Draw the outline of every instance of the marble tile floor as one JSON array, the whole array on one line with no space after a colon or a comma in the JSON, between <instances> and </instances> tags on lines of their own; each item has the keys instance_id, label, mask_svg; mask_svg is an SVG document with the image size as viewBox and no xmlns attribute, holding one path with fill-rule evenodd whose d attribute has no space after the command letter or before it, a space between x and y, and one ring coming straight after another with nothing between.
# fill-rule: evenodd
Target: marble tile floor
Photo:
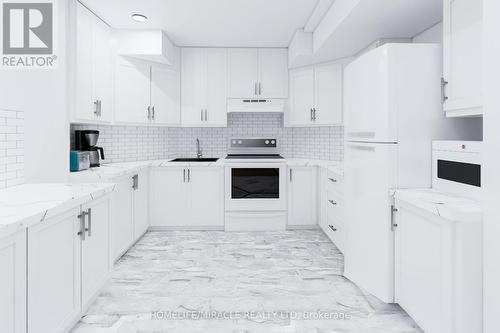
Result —
<instances>
[{"instance_id":1,"label":"marble tile floor","mask_svg":"<svg viewBox=\"0 0 500 333\"><path fill-rule=\"evenodd\" d=\"M321 230L300 230L283 232L229 233L216 231L200 232L191 231L149 232L117 262L111 280L79 323L73 328L72 333L138 333L189 332L304 333L363 332L377 333L402 332L422 332L411 318L398 306L386 304L367 294L341 275L343 271L343 256Z\"/></svg>"}]
</instances>

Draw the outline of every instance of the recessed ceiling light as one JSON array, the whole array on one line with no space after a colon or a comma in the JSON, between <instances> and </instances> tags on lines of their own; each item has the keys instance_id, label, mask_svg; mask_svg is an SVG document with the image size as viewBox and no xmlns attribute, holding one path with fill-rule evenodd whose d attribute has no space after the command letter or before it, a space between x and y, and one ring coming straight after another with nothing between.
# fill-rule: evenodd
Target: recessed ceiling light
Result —
<instances>
[{"instance_id":1,"label":"recessed ceiling light","mask_svg":"<svg viewBox=\"0 0 500 333\"><path fill-rule=\"evenodd\" d=\"M139 22L143 23L147 21L148 19L145 15L139 14L132 14L131 16L133 20L137 21L135 22Z\"/></svg>"}]
</instances>

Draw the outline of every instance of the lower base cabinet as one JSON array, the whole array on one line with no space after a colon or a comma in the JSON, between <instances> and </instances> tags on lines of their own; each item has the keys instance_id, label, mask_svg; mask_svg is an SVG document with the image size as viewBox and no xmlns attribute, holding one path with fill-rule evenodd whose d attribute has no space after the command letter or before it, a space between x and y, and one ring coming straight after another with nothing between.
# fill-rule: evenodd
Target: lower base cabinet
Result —
<instances>
[{"instance_id":1,"label":"lower base cabinet","mask_svg":"<svg viewBox=\"0 0 500 333\"><path fill-rule=\"evenodd\" d=\"M17 333L26 333L26 231L24 230L15 234L0 239L0 328L0 332Z\"/></svg>"},{"instance_id":2,"label":"lower base cabinet","mask_svg":"<svg viewBox=\"0 0 500 333\"><path fill-rule=\"evenodd\" d=\"M224 171L223 167L194 166L173 166L171 167L156 167L151 169L150 180L150 214L151 226L155 228L172 228L185 229L224 228Z\"/></svg>"},{"instance_id":3,"label":"lower base cabinet","mask_svg":"<svg viewBox=\"0 0 500 333\"><path fill-rule=\"evenodd\" d=\"M316 176L317 172L317 167L298 166L300 167L288 167L288 227L301 226L309 226L317 224L317 203L316 199L317 193L317 180Z\"/></svg>"},{"instance_id":4,"label":"lower base cabinet","mask_svg":"<svg viewBox=\"0 0 500 333\"><path fill-rule=\"evenodd\" d=\"M109 250L109 228L110 198L106 196L79 207L73 209L28 228L27 235L28 243L27 288L28 310L27 327L29 333L66 332L80 319L81 314L93 300L108 277L110 271Z\"/></svg>"},{"instance_id":5,"label":"lower base cabinet","mask_svg":"<svg viewBox=\"0 0 500 333\"><path fill-rule=\"evenodd\" d=\"M149 214L148 210L149 190L149 169L145 168L136 172L112 180L116 185L111 202L111 232L110 236L111 242L111 258L112 262L116 261L125 252L146 232L149 227Z\"/></svg>"},{"instance_id":6,"label":"lower base cabinet","mask_svg":"<svg viewBox=\"0 0 500 333\"><path fill-rule=\"evenodd\" d=\"M426 333L461 333L482 332L482 248L482 228L480 222L460 222L448 220L396 200L395 227L395 299Z\"/></svg>"}]
</instances>

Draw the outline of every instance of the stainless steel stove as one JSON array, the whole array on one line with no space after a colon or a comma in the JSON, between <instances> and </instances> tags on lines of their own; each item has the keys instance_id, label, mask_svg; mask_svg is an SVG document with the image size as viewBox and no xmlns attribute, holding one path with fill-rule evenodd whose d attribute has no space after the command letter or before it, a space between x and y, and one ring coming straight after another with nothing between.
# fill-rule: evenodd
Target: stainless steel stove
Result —
<instances>
[{"instance_id":1,"label":"stainless steel stove","mask_svg":"<svg viewBox=\"0 0 500 333\"><path fill-rule=\"evenodd\" d=\"M245 139L230 139L229 144L228 154L225 160L225 208L226 212L225 229L229 231L285 230L286 224L286 160L279 154L277 140L273 138L247 138Z\"/></svg>"}]
</instances>

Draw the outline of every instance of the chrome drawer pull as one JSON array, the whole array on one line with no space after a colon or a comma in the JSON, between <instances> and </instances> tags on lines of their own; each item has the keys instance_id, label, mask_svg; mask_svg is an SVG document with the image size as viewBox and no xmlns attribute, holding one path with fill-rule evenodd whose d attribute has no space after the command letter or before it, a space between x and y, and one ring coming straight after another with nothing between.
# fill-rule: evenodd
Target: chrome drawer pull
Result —
<instances>
[{"instance_id":1,"label":"chrome drawer pull","mask_svg":"<svg viewBox=\"0 0 500 333\"><path fill-rule=\"evenodd\" d=\"M335 232L336 231L338 230L332 225L329 225L330 229Z\"/></svg>"},{"instance_id":2,"label":"chrome drawer pull","mask_svg":"<svg viewBox=\"0 0 500 333\"><path fill-rule=\"evenodd\" d=\"M337 202L335 202L332 200L327 200L333 205L337 205Z\"/></svg>"},{"instance_id":3,"label":"chrome drawer pull","mask_svg":"<svg viewBox=\"0 0 500 333\"><path fill-rule=\"evenodd\" d=\"M338 181L336 179L332 178L328 178L330 181L335 183Z\"/></svg>"}]
</instances>

